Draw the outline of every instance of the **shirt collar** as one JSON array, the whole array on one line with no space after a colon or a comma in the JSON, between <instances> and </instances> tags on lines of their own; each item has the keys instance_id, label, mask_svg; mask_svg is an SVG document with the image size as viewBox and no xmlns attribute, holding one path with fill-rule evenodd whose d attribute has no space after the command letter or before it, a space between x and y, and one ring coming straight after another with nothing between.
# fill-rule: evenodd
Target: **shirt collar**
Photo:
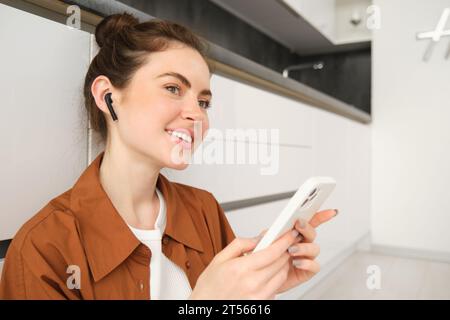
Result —
<instances>
[{"instance_id":1,"label":"shirt collar","mask_svg":"<svg viewBox=\"0 0 450 320\"><path fill-rule=\"evenodd\" d=\"M157 186L156 191L159 201L159 212L157 218L155 222L155 229L159 229L161 233L164 232L166 225L167 220L166 219L167 214L166 209L165 201L163 195L162 195Z\"/></svg>"},{"instance_id":2,"label":"shirt collar","mask_svg":"<svg viewBox=\"0 0 450 320\"><path fill-rule=\"evenodd\" d=\"M101 152L92 162L79 178L73 187L71 193L70 207L77 221L81 238L86 251L87 258L95 281L99 280L116 268L121 263L139 246L140 242L134 235L115 208L101 185L99 177L100 165L105 152ZM180 185L171 182L160 173L156 184L165 199L167 223L164 233L179 242L202 253L204 249L192 217L195 212L185 204L186 193L180 192Z\"/></svg>"}]
</instances>

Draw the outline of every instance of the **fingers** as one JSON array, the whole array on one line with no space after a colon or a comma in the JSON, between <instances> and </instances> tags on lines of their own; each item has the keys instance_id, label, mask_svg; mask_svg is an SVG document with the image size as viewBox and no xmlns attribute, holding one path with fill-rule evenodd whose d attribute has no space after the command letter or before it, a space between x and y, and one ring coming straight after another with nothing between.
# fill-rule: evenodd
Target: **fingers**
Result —
<instances>
[{"instance_id":1,"label":"fingers","mask_svg":"<svg viewBox=\"0 0 450 320\"><path fill-rule=\"evenodd\" d=\"M264 249L246 256L242 258L246 260L250 268L259 269L271 264L281 256L287 250L290 245L300 240L299 232L296 230L289 230L273 243L268 247Z\"/></svg>"},{"instance_id":2,"label":"fingers","mask_svg":"<svg viewBox=\"0 0 450 320\"><path fill-rule=\"evenodd\" d=\"M264 300L268 296L268 299L274 299L274 297L279 288L285 283L289 274L290 264L290 260L288 259L282 266L279 270L272 278L267 281L267 285L261 290L261 296Z\"/></svg>"},{"instance_id":3,"label":"fingers","mask_svg":"<svg viewBox=\"0 0 450 320\"><path fill-rule=\"evenodd\" d=\"M294 259L293 262L294 267L301 270L311 272L315 274L319 272L320 271L320 267L319 263L315 260L307 259Z\"/></svg>"},{"instance_id":4,"label":"fingers","mask_svg":"<svg viewBox=\"0 0 450 320\"><path fill-rule=\"evenodd\" d=\"M315 228L327 221L328 221L334 217L338 214L338 210L336 209L327 209L329 210L325 210L317 212L311 219L309 222L312 227Z\"/></svg>"},{"instance_id":5,"label":"fingers","mask_svg":"<svg viewBox=\"0 0 450 320\"><path fill-rule=\"evenodd\" d=\"M300 256L312 259L316 258L319 255L320 251L320 246L315 243L297 243L292 245L288 248L288 250L289 254L293 257L300 257Z\"/></svg>"},{"instance_id":6,"label":"fingers","mask_svg":"<svg viewBox=\"0 0 450 320\"><path fill-rule=\"evenodd\" d=\"M284 252L276 261L264 268L259 269L257 272L257 276L256 276L260 283L266 283L278 273L279 273L282 268L289 262L290 256L287 252Z\"/></svg>"},{"instance_id":7,"label":"fingers","mask_svg":"<svg viewBox=\"0 0 450 320\"><path fill-rule=\"evenodd\" d=\"M257 238L235 238L234 240L215 256L213 260L214 262L219 263L238 257L249 251L253 250L257 244Z\"/></svg>"},{"instance_id":8,"label":"fingers","mask_svg":"<svg viewBox=\"0 0 450 320\"><path fill-rule=\"evenodd\" d=\"M314 228L312 227L310 223L307 222L303 219L298 219L295 224L294 227L297 231L298 230L303 237L303 241L306 242L313 242L316 236L316 232Z\"/></svg>"}]
</instances>

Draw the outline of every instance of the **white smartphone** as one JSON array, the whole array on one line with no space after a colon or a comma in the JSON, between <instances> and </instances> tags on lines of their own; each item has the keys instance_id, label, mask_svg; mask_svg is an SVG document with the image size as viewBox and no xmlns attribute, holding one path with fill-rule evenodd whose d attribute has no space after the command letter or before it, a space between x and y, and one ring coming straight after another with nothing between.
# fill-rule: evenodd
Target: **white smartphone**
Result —
<instances>
[{"instance_id":1,"label":"white smartphone","mask_svg":"<svg viewBox=\"0 0 450 320\"><path fill-rule=\"evenodd\" d=\"M255 252L264 249L270 245L282 235L289 230L293 228L297 219L302 218L308 222L317 211L332 192L336 184L335 179L328 177L311 177L300 187L287 204L252 252Z\"/></svg>"}]
</instances>

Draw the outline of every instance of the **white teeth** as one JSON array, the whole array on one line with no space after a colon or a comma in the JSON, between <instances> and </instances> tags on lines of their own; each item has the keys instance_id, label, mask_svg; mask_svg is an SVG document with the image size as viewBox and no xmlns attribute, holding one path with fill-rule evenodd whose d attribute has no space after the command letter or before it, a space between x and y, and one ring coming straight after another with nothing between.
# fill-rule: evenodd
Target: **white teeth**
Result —
<instances>
[{"instance_id":1,"label":"white teeth","mask_svg":"<svg viewBox=\"0 0 450 320\"><path fill-rule=\"evenodd\" d=\"M174 131L170 131L169 129L168 133L172 135L182 139L187 142L190 143L192 142L192 140L191 136L182 132Z\"/></svg>"}]
</instances>

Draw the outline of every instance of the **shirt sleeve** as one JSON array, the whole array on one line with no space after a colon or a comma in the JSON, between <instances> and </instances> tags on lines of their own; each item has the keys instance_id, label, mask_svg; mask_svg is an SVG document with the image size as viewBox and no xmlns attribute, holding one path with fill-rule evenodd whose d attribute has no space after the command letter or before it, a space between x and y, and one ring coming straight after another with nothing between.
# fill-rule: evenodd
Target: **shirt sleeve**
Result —
<instances>
[{"instance_id":1,"label":"shirt sleeve","mask_svg":"<svg viewBox=\"0 0 450 320\"><path fill-rule=\"evenodd\" d=\"M227 218L223 209L218 202L214 196L210 192L211 201L213 209L212 210L215 214L214 218L212 240L213 240L213 244L215 248L215 255L222 250L230 243L236 238L235 234Z\"/></svg>"},{"instance_id":2,"label":"shirt sleeve","mask_svg":"<svg viewBox=\"0 0 450 320\"><path fill-rule=\"evenodd\" d=\"M56 275L55 271L46 260L38 251L32 252L27 251L23 252L16 246L13 240L7 251L0 281L0 299L9 300L22 300L26 299L41 300L54 300L77 299L79 298L77 294L68 288L66 283Z\"/></svg>"}]
</instances>

